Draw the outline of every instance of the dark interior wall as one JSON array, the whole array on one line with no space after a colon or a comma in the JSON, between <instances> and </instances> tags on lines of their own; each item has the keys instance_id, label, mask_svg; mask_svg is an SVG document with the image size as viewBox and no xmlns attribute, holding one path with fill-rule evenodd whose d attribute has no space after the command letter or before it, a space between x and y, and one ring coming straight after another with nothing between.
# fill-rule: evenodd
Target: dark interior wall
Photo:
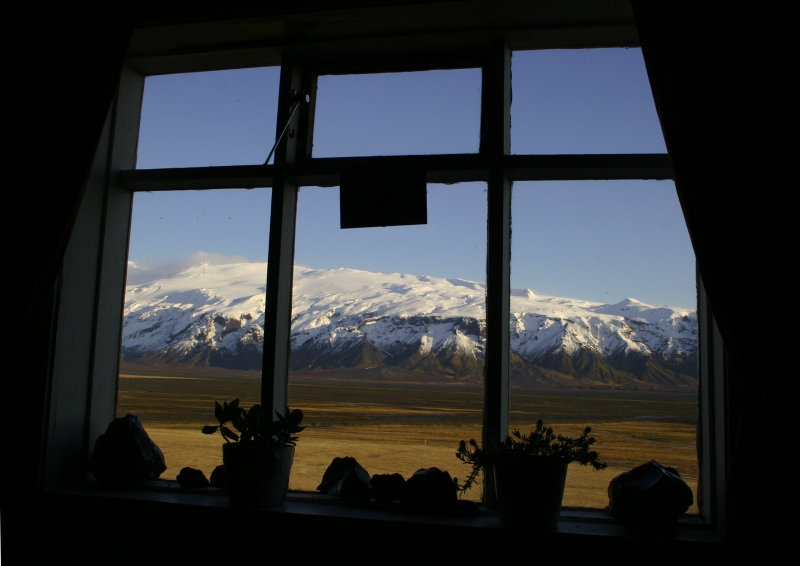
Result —
<instances>
[{"instance_id":1,"label":"dark interior wall","mask_svg":"<svg viewBox=\"0 0 800 566\"><path fill-rule=\"evenodd\" d=\"M28 540L37 520L35 513L47 403L53 304L63 254L114 92L134 24L125 3L88 2L78 5L62 3L53 5L13 3L4 11L6 56L4 60L4 138L7 143L4 162L11 175L3 184L4 295L8 298L8 324L3 326L3 344L6 349L2 391L4 429L19 431L12 435L2 457L2 558Z\"/></svg>"},{"instance_id":2,"label":"dark interior wall","mask_svg":"<svg viewBox=\"0 0 800 566\"><path fill-rule=\"evenodd\" d=\"M785 436L791 431L789 417L795 401L786 393L791 381L791 290L788 272L795 261L797 237L789 231L795 216L789 166L788 130L794 111L787 80L791 77L789 17L769 9L716 8L665 2L633 2L644 53L699 265L726 342L731 346L738 380L732 385L745 401L741 419L733 423L732 521L738 534L733 540L754 548L780 531L777 511L788 486L788 462L796 460ZM48 545L26 545L44 515L50 528L58 528L57 516L76 525L68 510L76 510L86 529L66 532L87 537L103 523L104 512L40 499L37 482L46 403L52 300L64 247L110 102L132 28L137 22L236 16L272 9L250 3L227 9L211 3L183 3L166 7L146 2L96 3L15 9L8 18L12 25L8 84L12 170L21 172L7 184L5 239L15 310L4 327L11 366L3 385L5 430L19 431L6 435L13 464L3 464L2 511L3 558L16 549L43 551ZM177 510L171 520L168 512L161 522L175 520L188 541L201 526ZM134 535L150 532L138 522L148 515L132 509ZM314 2L301 2L301 9L314 9Z\"/></svg>"},{"instance_id":3,"label":"dark interior wall","mask_svg":"<svg viewBox=\"0 0 800 566\"><path fill-rule=\"evenodd\" d=\"M760 8L692 2L654 2L634 0L633 6L647 68L676 179L676 184L709 300L731 358L731 411L728 486L731 538L740 541L778 537L785 524L778 509L792 473L785 435L794 428L790 419L796 402L790 392L796 371L791 344L795 333L789 329L796 309L792 306L795 287L790 271L797 262L797 236L793 232L797 210L793 187L798 186L790 172L794 147L797 98L789 84L796 72L794 33L788 28L789 15L771 4Z\"/></svg>"},{"instance_id":4,"label":"dark interior wall","mask_svg":"<svg viewBox=\"0 0 800 566\"><path fill-rule=\"evenodd\" d=\"M757 371L764 363L750 345L754 337L739 330L738 320L743 298L764 299L782 291L775 267L780 265L791 231L779 220L793 201L786 182L791 155L791 122L787 119L793 111L789 34L782 35L778 12L767 18L750 10L718 10L687 3L633 2L645 58L680 197L701 272L727 344L737 362Z\"/></svg>"}]
</instances>

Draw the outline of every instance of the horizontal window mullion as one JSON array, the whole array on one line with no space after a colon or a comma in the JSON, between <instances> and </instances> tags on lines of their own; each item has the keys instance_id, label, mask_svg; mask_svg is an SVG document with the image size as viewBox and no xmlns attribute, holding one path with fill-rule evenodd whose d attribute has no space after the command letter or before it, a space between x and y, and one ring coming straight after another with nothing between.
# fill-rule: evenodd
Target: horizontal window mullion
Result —
<instances>
[{"instance_id":1,"label":"horizontal window mullion","mask_svg":"<svg viewBox=\"0 0 800 566\"><path fill-rule=\"evenodd\" d=\"M512 180L563 179L571 178L622 179L637 178L660 179L673 178L668 154L602 154L580 155L504 155L496 157L480 154L453 154L451 155L352 157L311 159L310 163L290 166L287 170L287 175L297 178L301 177L334 176L344 169L356 166L360 163L369 164L383 163L394 165L423 166L428 172L429 182L441 182L438 177L445 178L450 174L461 174L464 178L458 180L483 181L487 179L489 167L501 166ZM437 176L436 181L430 176Z\"/></svg>"},{"instance_id":2,"label":"horizontal window mullion","mask_svg":"<svg viewBox=\"0 0 800 566\"><path fill-rule=\"evenodd\" d=\"M342 171L358 168L362 166L374 168L384 165L390 168L421 168L427 171L427 183L453 183L479 181L486 181L488 177L488 166L490 162L487 157L479 154L441 154L439 155L413 156L382 156L327 158L312 159L307 163L287 166L287 175L299 186L333 186L339 184L339 176Z\"/></svg>"},{"instance_id":3,"label":"horizontal window mullion","mask_svg":"<svg viewBox=\"0 0 800 566\"><path fill-rule=\"evenodd\" d=\"M487 180L488 170L493 166L503 168L510 179L518 181L529 180L604 179L672 179L672 171L667 154L573 155L513 155L493 156L478 154L452 154L454 155L349 157L312 159L306 163L286 165L286 176L299 186L332 186L338 184L341 171L364 165L374 166L382 163L391 166L423 167L428 173L428 183L449 183ZM275 166L243 166L134 170L120 172L120 182L133 191L149 191L271 187Z\"/></svg>"},{"instance_id":4,"label":"horizontal window mullion","mask_svg":"<svg viewBox=\"0 0 800 566\"><path fill-rule=\"evenodd\" d=\"M119 180L122 185L133 191L155 191L211 189L232 188L254 188L271 187L273 182L273 167L262 168L259 164L248 166L232 166L130 170L120 172Z\"/></svg>"}]
</instances>

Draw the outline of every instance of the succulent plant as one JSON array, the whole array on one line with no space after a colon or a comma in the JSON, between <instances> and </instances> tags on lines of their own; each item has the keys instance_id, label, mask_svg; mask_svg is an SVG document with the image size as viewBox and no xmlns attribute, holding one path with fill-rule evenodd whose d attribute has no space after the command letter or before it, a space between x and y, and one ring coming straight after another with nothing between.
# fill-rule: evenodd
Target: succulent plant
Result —
<instances>
[{"instance_id":1,"label":"succulent plant","mask_svg":"<svg viewBox=\"0 0 800 566\"><path fill-rule=\"evenodd\" d=\"M215 434L218 430L227 443L234 442L260 444L268 446L294 446L298 438L295 434L306 428L299 426L303 418L303 412L299 409L290 410L287 406L286 412L282 414L276 410L277 420L273 421L267 415L260 405L256 404L248 411L239 406L239 398L229 403L225 402L221 405L215 400L215 418L219 421L219 425L208 425L201 428L204 434ZM226 426L229 421L237 432Z\"/></svg>"},{"instance_id":2,"label":"succulent plant","mask_svg":"<svg viewBox=\"0 0 800 566\"><path fill-rule=\"evenodd\" d=\"M575 438L554 434L552 427L546 427L541 419L536 422L536 427L529 435L523 434L518 430L514 430L501 445L491 450L483 450L474 439L460 441L456 456L461 461L472 466L471 472L462 485L454 478L457 488L462 495L471 487L481 470L492 465L496 458L501 456L507 458L550 457L568 463L577 462L583 465L590 465L596 470L605 469L607 464L599 461L599 454L590 448L596 441L595 437L590 437L591 427L586 427L581 435Z\"/></svg>"}]
</instances>

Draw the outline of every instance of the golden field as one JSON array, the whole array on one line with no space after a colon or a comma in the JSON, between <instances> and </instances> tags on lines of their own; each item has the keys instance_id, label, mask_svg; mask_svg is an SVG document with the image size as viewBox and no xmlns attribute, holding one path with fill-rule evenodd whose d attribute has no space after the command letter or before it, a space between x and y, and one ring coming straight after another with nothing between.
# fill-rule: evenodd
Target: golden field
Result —
<instances>
[{"instance_id":1,"label":"golden field","mask_svg":"<svg viewBox=\"0 0 800 566\"><path fill-rule=\"evenodd\" d=\"M300 434L289 488L313 492L333 457L354 456L370 474L400 473L407 478L417 469L435 466L463 479L469 468L454 457L460 439L479 438L483 398L480 388L456 385L364 383L299 379L290 379L289 405L304 410L306 429ZM591 426L597 451L609 467L599 472L573 463L569 468L563 506L601 508L608 504L607 487L611 478L653 458L678 470L696 494L697 487L696 430L696 399L692 394L591 391L548 391L512 390L510 404L510 428L529 431L540 417L558 433L577 436L585 426ZM164 375L155 376L122 374L119 381L118 415L138 414L149 435L164 452L168 468L161 477L172 480L184 466L202 469L207 476L221 461L221 436L202 435L201 426L215 423L213 413L214 400L229 401L238 397L246 408L258 402L260 380L249 376L184 377ZM480 489L474 488L467 498L480 500ZM697 513L696 504L688 512Z\"/></svg>"}]
</instances>

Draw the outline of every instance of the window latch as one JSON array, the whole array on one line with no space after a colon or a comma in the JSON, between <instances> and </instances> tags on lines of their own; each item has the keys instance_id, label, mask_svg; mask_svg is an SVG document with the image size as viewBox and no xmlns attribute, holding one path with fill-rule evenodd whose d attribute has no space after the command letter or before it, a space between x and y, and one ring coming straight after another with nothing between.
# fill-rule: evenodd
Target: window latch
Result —
<instances>
[{"instance_id":1,"label":"window latch","mask_svg":"<svg viewBox=\"0 0 800 566\"><path fill-rule=\"evenodd\" d=\"M262 169L266 167L273 155L277 147L283 138L297 110L301 103L309 104L311 100L310 94L304 91L294 90L292 92L293 107L289 117L285 125L272 148L266 160L262 166Z\"/></svg>"}]
</instances>

